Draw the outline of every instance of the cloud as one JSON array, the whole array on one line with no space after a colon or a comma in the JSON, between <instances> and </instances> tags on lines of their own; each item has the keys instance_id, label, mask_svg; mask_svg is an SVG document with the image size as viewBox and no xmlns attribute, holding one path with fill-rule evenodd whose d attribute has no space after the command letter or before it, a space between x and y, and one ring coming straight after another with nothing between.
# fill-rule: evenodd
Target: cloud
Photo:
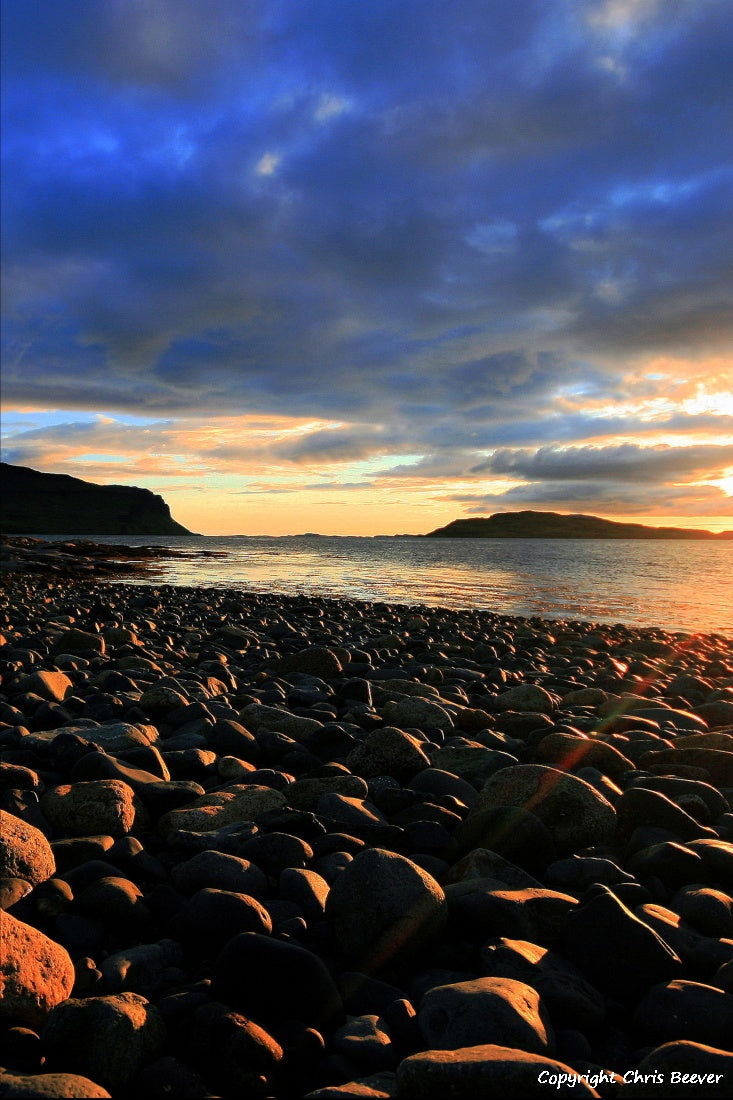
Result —
<instances>
[{"instance_id":1,"label":"cloud","mask_svg":"<svg viewBox=\"0 0 733 1100\"><path fill-rule=\"evenodd\" d=\"M577 482L518 486L498 493L476 494L456 493L447 495L450 502L460 505L469 514L483 515L492 512L519 509L550 510L575 513L591 513L624 516L664 517L692 515L696 517L733 516L733 500L716 486L705 486L690 490L682 487L674 489L638 485L630 491L619 492L613 484L600 481L585 483L580 490Z\"/></svg>"},{"instance_id":2,"label":"cloud","mask_svg":"<svg viewBox=\"0 0 733 1100\"><path fill-rule=\"evenodd\" d=\"M726 469L733 466L733 444L726 446L704 445L677 447L666 446L644 447L633 444L623 444L619 446L558 448L546 447L532 451L500 450L472 469L471 473L483 473L506 476L531 481L595 481L599 476L608 481L634 482L645 479L666 481L678 478L708 478L721 477Z\"/></svg>"},{"instance_id":3,"label":"cloud","mask_svg":"<svg viewBox=\"0 0 733 1100\"><path fill-rule=\"evenodd\" d=\"M277 448L278 457L295 463L314 464L325 462L351 462L370 457L384 451L385 442L376 431L350 431L330 429L315 431L304 435Z\"/></svg>"},{"instance_id":4,"label":"cloud","mask_svg":"<svg viewBox=\"0 0 733 1100\"><path fill-rule=\"evenodd\" d=\"M301 5L259 0L78 0L73 5L7 0L3 7L3 396L5 405L130 415L164 422L261 417L321 421L319 430L252 446L220 437L220 450L185 437L195 461L341 465L387 456L397 478L471 476L498 449L590 447L615 434L657 443L665 424L693 450L704 430L721 434L731 426L708 410L693 418L673 406L691 376L713 396L728 385L719 364L730 355L733 322L731 173L726 144L731 32L728 1L638 0L519 0L511 4L324 0ZM645 457L646 477L667 477L665 463ZM42 444L27 438L12 445L31 460ZM647 366L665 357L677 366L655 373Z\"/></svg>"}]
</instances>

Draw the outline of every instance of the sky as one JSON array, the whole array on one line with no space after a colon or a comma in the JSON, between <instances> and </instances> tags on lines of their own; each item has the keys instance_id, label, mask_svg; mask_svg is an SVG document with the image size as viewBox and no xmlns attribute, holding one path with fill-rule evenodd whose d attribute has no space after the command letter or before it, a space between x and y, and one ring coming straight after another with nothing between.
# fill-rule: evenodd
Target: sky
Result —
<instances>
[{"instance_id":1,"label":"sky","mask_svg":"<svg viewBox=\"0 0 733 1100\"><path fill-rule=\"evenodd\" d=\"M528 508L716 530L733 527L733 21L728 0L182 0L2 0L3 270L2 460L97 482L142 485L164 496L178 522L203 534L420 533L457 518Z\"/></svg>"}]
</instances>

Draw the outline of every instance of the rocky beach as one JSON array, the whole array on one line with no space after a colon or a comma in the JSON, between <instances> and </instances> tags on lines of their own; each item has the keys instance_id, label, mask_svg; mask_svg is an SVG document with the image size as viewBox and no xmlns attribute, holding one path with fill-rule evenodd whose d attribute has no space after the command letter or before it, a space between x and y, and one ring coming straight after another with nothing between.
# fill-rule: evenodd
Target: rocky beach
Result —
<instances>
[{"instance_id":1,"label":"rocky beach","mask_svg":"<svg viewBox=\"0 0 733 1100\"><path fill-rule=\"evenodd\" d=\"M507 1096L726 1097L733 1093L733 639L715 635L320 597L255 594L229 589L134 583L88 545L8 542L0 601L0 1067L0 1097L211 1097L284 1100L491 1098Z\"/></svg>"}]
</instances>

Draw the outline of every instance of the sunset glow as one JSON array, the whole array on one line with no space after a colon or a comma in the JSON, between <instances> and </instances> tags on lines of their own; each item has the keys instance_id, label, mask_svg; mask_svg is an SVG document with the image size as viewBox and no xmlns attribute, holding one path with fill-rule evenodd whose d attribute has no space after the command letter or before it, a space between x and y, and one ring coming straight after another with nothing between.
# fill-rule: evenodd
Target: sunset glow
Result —
<instances>
[{"instance_id":1,"label":"sunset glow","mask_svg":"<svg viewBox=\"0 0 733 1100\"><path fill-rule=\"evenodd\" d=\"M201 533L418 533L464 516L527 508L594 514L612 519L719 530L733 527L733 353L731 303L730 4L600 0L500 4L331 0L243 4L238 0L113 0L103 3L8 0L3 5L3 461L100 482L142 485L164 496L178 522Z\"/></svg>"}]
</instances>

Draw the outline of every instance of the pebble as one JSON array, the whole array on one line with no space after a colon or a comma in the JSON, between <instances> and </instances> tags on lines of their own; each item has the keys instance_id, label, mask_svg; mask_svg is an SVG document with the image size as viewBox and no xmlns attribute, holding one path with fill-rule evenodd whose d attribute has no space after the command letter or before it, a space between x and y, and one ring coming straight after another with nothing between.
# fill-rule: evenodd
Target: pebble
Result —
<instances>
[{"instance_id":1,"label":"pebble","mask_svg":"<svg viewBox=\"0 0 733 1100\"><path fill-rule=\"evenodd\" d=\"M596 1096L591 1081L604 1072L600 1095L643 1095L617 1077L631 1071L730 1074L733 937L733 648L726 638L490 613L172 586L99 580L93 565L74 581L72 550L65 551L60 574L6 571L0 602L0 892L4 936L13 947L2 1007L7 1049L17 1059L34 1044L1 1078L5 1095L245 1095L264 1098L547 1095L538 1075L583 1074L552 1093ZM31 569L36 551L29 543L17 561Z\"/></svg>"}]
</instances>

